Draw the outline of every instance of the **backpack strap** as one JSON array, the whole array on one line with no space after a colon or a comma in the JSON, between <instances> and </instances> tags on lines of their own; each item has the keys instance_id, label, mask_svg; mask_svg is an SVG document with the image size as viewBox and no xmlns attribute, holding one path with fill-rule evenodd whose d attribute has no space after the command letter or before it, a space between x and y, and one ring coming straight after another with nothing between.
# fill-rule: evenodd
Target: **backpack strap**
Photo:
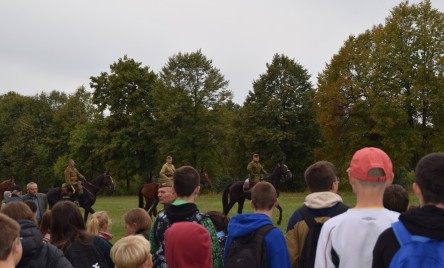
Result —
<instances>
[{"instance_id":1,"label":"backpack strap","mask_svg":"<svg viewBox=\"0 0 444 268\"><path fill-rule=\"evenodd\" d=\"M263 226L256 230L255 233L264 237L268 232L275 228L272 224L267 224Z\"/></svg>"},{"instance_id":2,"label":"backpack strap","mask_svg":"<svg viewBox=\"0 0 444 268\"><path fill-rule=\"evenodd\" d=\"M392 228L398 241L401 246L403 246L414 241L421 242L426 242L434 240L428 237L411 235L409 231L407 230L405 226L401 221L397 221L397 222L392 223Z\"/></svg>"},{"instance_id":3,"label":"backpack strap","mask_svg":"<svg viewBox=\"0 0 444 268\"><path fill-rule=\"evenodd\" d=\"M305 205L301 207L299 211L302 217L302 218L306 223L309 228L312 226L314 226L316 223L316 221L313 216L310 212L307 206L305 206Z\"/></svg>"},{"instance_id":4,"label":"backpack strap","mask_svg":"<svg viewBox=\"0 0 444 268\"><path fill-rule=\"evenodd\" d=\"M342 202L338 202L335 209L332 212L329 216L332 217L336 216L342 213L347 211L350 208L347 206Z\"/></svg>"}]
</instances>

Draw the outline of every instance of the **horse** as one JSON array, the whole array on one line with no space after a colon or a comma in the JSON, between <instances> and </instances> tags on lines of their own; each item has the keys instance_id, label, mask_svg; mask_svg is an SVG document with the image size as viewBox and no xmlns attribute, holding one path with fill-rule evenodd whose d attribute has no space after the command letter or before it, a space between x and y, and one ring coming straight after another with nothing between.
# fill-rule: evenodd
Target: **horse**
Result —
<instances>
[{"instance_id":1,"label":"horse","mask_svg":"<svg viewBox=\"0 0 444 268\"><path fill-rule=\"evenodd\" d=\"M112 178L109 173L105 172L97 177L91 181L86 180L82 181L83 190L84 194L78 197L79 205L84 208L84 221L86 222L88 218L89 213L93 214L95 212L92 206L94 205L98 191L102 188L109 188L112 192L114 189L114 183ZM50 208L59 201L64 200L60 186L52 189L48 190L47 195L48 203ZM69 200L74 202L75 196L71 195Z\"/></svg>"},{"instance_id":2,"label":"horse","mask_svg":"<svg viewBox=\"0 0 444 268\"><path fill-rule=\"evenodd\" d=\"M224 190L222 198L223 212L226 216L233 206L238 202L238 213L242 214L245 199L251 200L251 192L245 192L243 188L244 181L235 181L228 184ZM275 188L279 196L279 188L281 176L285 179L289 179L293 176L290 170L286 165L283 160L279 160L277 164L272 173L268 176L263 179L272 184ZM282 218L282 207L278 204L277 208L279 211L279 218L276 224L280 225Z\"/></svg>"},{"instance_id":3,"label":"horse","mask_svg":"<svg viewBox=\"0 0 444 268\"><path fill-rule=\"evenodd\" d=\"M139 201L139 208L143 208L149 213L150 217L157 216L157 205L159 201L158 194L159 184L157 182L153 182L149 183L143 184L138 193ZM200 174L200 183L205 187L212 188L212 184L208 177L207 171L205 169L201 169ZM145 205L143 204L145 199Z\"/></svg>"},{"instance_id":4,"label":"horse","mask_svg":"<svg viewBox=\"0 0 444 268\"><path fill-rule=\"evenodd\" d=\"M12 191L14 184L15 186L15 181L13 176L12 176L8 179L7 179L0 183L0 204L3 201L4 197L4 192L7 191Z\"/></svg>"}]
</instances>

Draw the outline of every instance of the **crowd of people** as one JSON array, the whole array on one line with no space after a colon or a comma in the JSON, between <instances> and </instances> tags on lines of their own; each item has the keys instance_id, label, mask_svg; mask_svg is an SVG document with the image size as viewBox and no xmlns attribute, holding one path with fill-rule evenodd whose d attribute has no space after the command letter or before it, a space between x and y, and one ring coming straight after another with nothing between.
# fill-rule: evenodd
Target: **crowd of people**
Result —
<instances>
[{"instance_id":1,"label":"crowd of people","mask_svg":"<svg viewBox=\"0 0 444 268\"><path fill-rule=\"evenodd\" d=\"M114 267L120 268L133 267L137 268L156 267L160 268L223 267L400 267L407 265L414 267L442 267L444 242L444 153L432 153L425 156L418 162L415 172L415 181L412 186L414 194L419 199L419 206L409 206L409 193L404 187L394 184L393 164L389 156L379 148L367 147L354 152L347 170L348 180L356 197L356 203L350 208L338 193L339 181L334 164L327 161L319 161L309 166L304 173L304 179L310 192L305 198L303 205L290 216L285 233L274 226L271 219L278 202L278 194L272 184L260 179L266 173L259 161L259 155L255 154L248 168L249 179L243 189L251 192L251 206L254 213L238 214L231 218L217 211L200 212L195 202L200 192L200 180L198 171L190 166L174 167L170 155L161 170L161 185L158 192L159 202L165 206L153 221L141 207L128 210L122 217L126 234L113 245L111 241L113 237L109 231L111 220L105 211L96 211L86 224L77 205L69 201L59 201L48 211L45 194L39 193L36 182L26 184L26 194L22 195L22 189L18 185L6 196L0 212L0 267L91 267L95 268ZM71 170L66 177L73 178L79 174L70 159ZM70 185L76 183L76 179L70 180Z\"/></svg>"}]
</instances>

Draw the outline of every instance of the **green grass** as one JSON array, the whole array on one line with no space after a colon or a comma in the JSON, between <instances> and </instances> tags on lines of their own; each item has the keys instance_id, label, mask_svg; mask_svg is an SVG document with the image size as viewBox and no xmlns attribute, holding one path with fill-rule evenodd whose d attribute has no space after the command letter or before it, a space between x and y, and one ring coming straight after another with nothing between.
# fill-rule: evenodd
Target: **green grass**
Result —
<instances>
[{"instance_id":1,"label":"green grass","mask_svg":"<svg viewBox=\"0 0 444 268\"><path fill-rule=\"evenodd\" d=\"M99 196L93 208L97 211L102 210L108 212L109 215L112 221L111 229L109 230L114 236L112 243L125 236L123 216L128 210L138 206L138 200L137 196L110 196L112 197ZM279 200L280 204L283 209L282 224L278 227L284 232L285 232L288 220L296 209L300 207L303 204L304 198L308 193L281 193ZM210 193L199 196L196 201L199 210L203 212L213 210L222 211L221 193L217 194L212 194ZM353 193L340 193L345 203L351 207L355 205L356 200ZM254 211L250 208L250 202L248 199L245 203L243 213L249 213ZM237 207L237 203L230 212L230 216L236 215ZM278 217L278 212L276 209L273 218L273 222L276 224ZM417 199L411 195L410 198L412 204L418 204Z\"/></svg>"}]
</instances>

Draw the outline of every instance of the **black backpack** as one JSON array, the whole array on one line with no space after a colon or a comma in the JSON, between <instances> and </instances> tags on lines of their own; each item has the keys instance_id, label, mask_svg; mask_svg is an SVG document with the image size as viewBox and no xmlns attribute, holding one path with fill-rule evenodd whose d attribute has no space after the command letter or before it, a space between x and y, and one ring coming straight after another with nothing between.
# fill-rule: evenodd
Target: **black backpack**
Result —
<instances>
[{"instance_id":1,"label":"black backpack","mask_svg":"<svg viewBox=\"0 0 444 268\"><path fill-rule=\"evenodd\" d=\"M309 211L308 207L304 205L300 208L300 212L303 219L306 223L309 229L307 236L305 240L301 255L298 260L297 268L310 268L314 267L315 260L318 241L321 230L324 223L322 222L317 222ZM330 218L337 215L347 211L349 207L340 202L337 205L333 212L329 214Z\"/></svg>"},{"instance_id":2,"label":"black backpack","mask_svg":"<svg viewBox=\"0 0 444 268\"><path fill-rule=\"evenodd\" d=\"M267 262L266 249L264 239L265 235L271 230L275 228L272 224L268 224L263 226L255 231L245 236L236 238L232 241L227 251L227 255L225 259L224 268L243 268L247 267L252 268L267 267Z\"/></svg>"}]
</instances>

